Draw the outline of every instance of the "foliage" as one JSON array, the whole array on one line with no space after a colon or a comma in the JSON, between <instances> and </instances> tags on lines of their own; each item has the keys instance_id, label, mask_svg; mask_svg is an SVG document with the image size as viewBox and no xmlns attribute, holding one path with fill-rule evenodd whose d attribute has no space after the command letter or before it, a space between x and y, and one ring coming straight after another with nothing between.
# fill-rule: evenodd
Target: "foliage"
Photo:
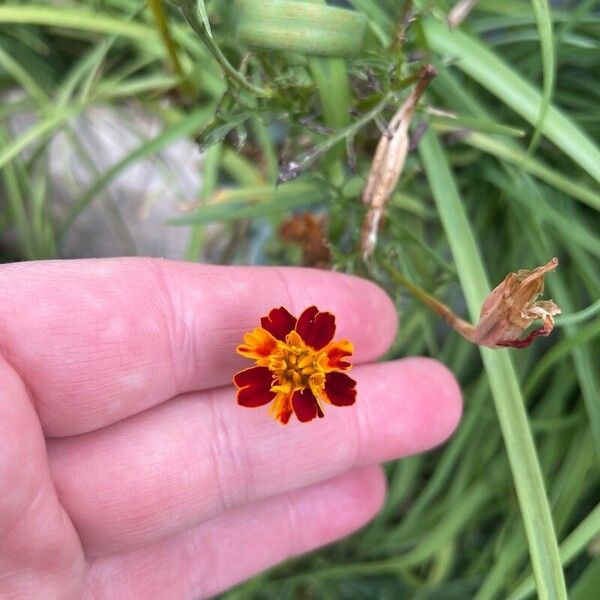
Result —
<instances>
[{"instance_id":1,"label":"foliage","mask_svg":"<svg viewBox=\"0 0 600 600\"><path fill-rule=\"evenodd\" d=\"M396 298L403 326L389 357L429 354L445 362L457 375L465 391L465 417L455 437L439 451L388 465L389 495L383 511L369 527L348 540L278 568L227 593L227 598L525 598L534 592L534 573L539 598L561 598L561 561L572 598L591 598L598 571L599 499L600 415L598 369L600 358L599 188L600 14L594 1L568 2L552 10L545 1L481 1L456 31L444 23L451 4L445 0L352 0L347 3L367 19L365 42L354 56L325 58L287 51L249 50L236 35L236 7L230 0L202 1L194 32L175 6L139 0L90 0L58 3L39 0L0 4L0 88L5 95L0 110L0 178L6 204L0 204L0 233L15 240L3 258L43 258L59 256L62 237L104 188L131 165L184 136L194 136L206 151L198 205L165 226L192 228L188 259L196 260L206 252L205 224L220 223L224 262L247 263L250 249L265 264L300 262L300 255L279 237L280 226L292 214L308 210L326 217L332 268L376 279ZM483 297L507 272L543 264L556 254L561 266L547 281L550 294L564 310L553 336L525 350L477 350L448 329L395 282L393 271L474 318ZM48 142L61 130L73 134L73 117L95 105L136 105L162 119L164 128L94 180L60 219L49 204ZM420 68L430 61L438 72L417 109L411 130L417 151L410 152L386 215L372 260L365 264L360 253L360 231L365 212L360 196L377 142L392 114L413 86ZM8 119L32 111L38 118L24 133L13 134ZM225 64L233 68L228 80L222 76Z\"/></svg>"}]
</instances>

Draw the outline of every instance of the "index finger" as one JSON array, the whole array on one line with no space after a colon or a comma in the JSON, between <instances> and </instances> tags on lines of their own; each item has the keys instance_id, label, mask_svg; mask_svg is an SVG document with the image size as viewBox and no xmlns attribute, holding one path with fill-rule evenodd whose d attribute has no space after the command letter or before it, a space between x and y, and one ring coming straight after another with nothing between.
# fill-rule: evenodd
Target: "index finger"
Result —
<instances>
[{"instance_id":1,"label":"index finger","mask_svg":"<svg viewBox=\"0 0 600 600\"><path fill-rule=\"evenodd\" d=\"M245 364L233 351L245 332L257 327L259 318L281 304L296 314L313 304L336 315L338 337L354 341L357 362L369 362L385 352L395 335L397 318L391 299L375 284L349 275L317 270L280 267L220 267L147 259L114 259L36 262L1 266L0 304L3 308L0 323L0 350L22 377L32 394L46 436L72 435L99 428L146 409L181 393L228 384L234 372Z\"/></svg>"}]
</instances>

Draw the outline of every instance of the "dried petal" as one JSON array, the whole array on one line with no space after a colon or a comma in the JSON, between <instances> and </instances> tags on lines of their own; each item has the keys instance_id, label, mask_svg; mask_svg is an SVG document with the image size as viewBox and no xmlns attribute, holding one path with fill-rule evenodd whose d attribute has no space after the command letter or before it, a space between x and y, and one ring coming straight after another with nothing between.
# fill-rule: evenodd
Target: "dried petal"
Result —
<instances>
[{"instance_id":1,"label":"dried petal","mask_svg":"<svg viewBox=\"0 0 600 600\"><path fill-rule=\"evenodd\" d=\"M491 347L511 346L520 348L528 346L536 336L549 336L554 326L554 316L561 312L559 307L551 300L537 301L544 288L544 275L557 267L559 259L553 258L547 264L531 270L520 270L515 273L509 273L502 282L487 297L482 307L479 321L472 331L471 340L478 344ZM519 339L527 327L534 321L539 319L543 320L543 325L529 334L525 339Z\"/></svg>"},{"instance_id":2,"label":"dried petal","mask_svg":"<svg viewBox=\"0 0 600 600\"><path fill-rule=\"evenodd\" d=\"M325 227L324 219L315 216L310 213L305 213L293 216L283 223L280 229L281 238L288 243L298 244L302 251L302 264L306 266L326 268L330 261L330 250L326 242Z\"/></svg>"}]
</instances>

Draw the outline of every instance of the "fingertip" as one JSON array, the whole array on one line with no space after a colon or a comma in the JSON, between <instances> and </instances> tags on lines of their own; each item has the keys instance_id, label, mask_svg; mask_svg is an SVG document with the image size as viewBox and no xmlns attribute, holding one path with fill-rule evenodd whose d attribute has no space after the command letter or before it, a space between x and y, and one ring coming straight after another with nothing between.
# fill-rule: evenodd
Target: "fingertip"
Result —
<instances>
[{"instance_id":1,"label":"fingertip","mask_svg":"<svg viewBox=\"0 0 600 600\"><path fill-rule=\"evenodd\" d=\"M416 357L359 367L356 371L358 383L358 397L357 408L360 412L359 420L363 461L367 462L374 459L381 460L395 459L432 449L447 440L457 427L462 413L462 401L460 389L453 375L444 365L433 359Z\"/></svg>"},{"instance_id":2,"label":"fingertip","mask_svg":"<svg viewBox=\"0 0 600 600\"><path fill-rule=\"evenodd\" d=\"M402 359L402 365L407 379L412 382L413 390L413 396L420 404L416 410L417 422L415 444L417 451L433 449L446 441L452 434L459 424L462 413L462 394L457 381L452 372L443 364L435 359L423 357Z\"/></svg>"},{"instance_id":3,"label":"fingertip","mask_svg":"<svg viewBox=\"0 0 600 600\"><path fill-rule=\"evenodd\" d=\"M357 497L361 499L358 503L359 517L359 522L365 523L371 520L380 510L383 505L385 499L387 488L387 482L385 474L380 465L372 465L357 469L353 474L353 478L349 482L349 492L352 499L356 502Z\"/></svg>"},{"instance_id":4,"label":"fingertip","mask_svg":"<svg viewBox=\"0 0 600 600\"><path fill-rule=\"evenodd\" d=\"M432 385L435 385L440 396L438 402L440 418L439 431L439 443L445 442L456 430L461 420L463 409L463 401L461 388L455 376L449 368L441 362L428 358L423 358L424 364L429 364L429 369L431 373Z\"/></svg>"},{"instance_id":5,"label":"fingertip","mask_svg":"<svg viewBox=\"0 0 600 600\"><path fill-rule=\"evenodd\" d=\"M357 468L337 477L307 489L302 498L302 504L297 506L299 515L309 514L315 528L305 532L315 539L305 540L301 545L316 547L343 537L361 528L377 514L384 502L386 490L386 479L383 471L379 465L370 465Z\"/></svg>"}]
</instances>

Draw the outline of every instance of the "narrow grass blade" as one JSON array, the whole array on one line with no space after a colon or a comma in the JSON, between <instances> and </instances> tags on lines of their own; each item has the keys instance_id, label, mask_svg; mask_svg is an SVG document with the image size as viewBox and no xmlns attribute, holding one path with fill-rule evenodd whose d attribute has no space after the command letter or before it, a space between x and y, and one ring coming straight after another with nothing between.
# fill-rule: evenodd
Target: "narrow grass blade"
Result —
<instances>
[{"instance_id":1,"label":"narrow grass blade","mask_svg":"<svg viewBox=\"0 0 600 600\"><path fill-rule=\"evenodd\" d=\"M556 61L552 28L552 19L550 6L547 0L531 0L535 15L540 42L543 73L543 90L537 119L535 125L535 129L529 147L530 153L537 146L544 124L551 101L555 82Z\"/></svg>"},{"instance_id":2,"label":"narrow grass blade","mask_svg":"<svg viewBox=\"0 0 600 600\"><path fill-rule=\"evenodd\" d=\"M9 5L0 6L0 23L33 24L60 27L111 34L129 38L146 43L150 41L158 42L158 37L155 30L151 27L118 19L101 13L85 9L42 5Z\"/></svg>"},{"instance_id":3,"label":"narrow grass blade","mask_svg":"<svg viewBox=\"0 0 600 600\"><path fill-rule=\"evenodd\" d=\"M48 101L48 96L43 89L27 70L26 68L0 46L0 66L16 80L21 86L38 104L43 105Z\"/></svg>"},{"instance_id":4,"label":"narrow grass blade","mask_svg":"<svg viewBox=\"0 0 600 600\"><path fill-rule=\"evenodd\" d=\"M451 130L468 130L494 134L512 137L522 137L526 134L524 130L508 126L488 120L478 118L462 116L452 117L448 117L435 115L431 115L428 120L443 129Z\"/></svg>"},{"instance_id":5,"label":"narrow grass blade","mask_svg":"<svg viewBox=\"0 0 600 600\"><path fill-rule=\"evenodd\" d=\"M213 36L210 24L206 7L204 0L198 0L197 6L203 23L206 29L208 35L212 38Z\"/></svg>"},{"instance_id":6,"label":"narrow grass blade","mask_svg":"<svg viewBox=\"0 0 600 600\"><path fill-rule=\"evenodd\" d=\"M558 551L558 547L547 496L517 377L508 351L482 348L481 353L490 384L498 418L502 432L528 540L530 554L538 592L540 599L566 599L566 589ZM443 150L435 134L430 130L423 139L420 146L420 153L427 177L452 251L471 317L476 321L483 301L489 292L489 284L474 236L464 210Z\"/></svg>"},{"instance_id":7,"label":"narrow grass blade","mask_svg":"<svg viewBox=\"0 0 600 600\"><path fill-rule=\"evenodd\" d=\"M459 30L450 31L439 22L429 19L424 22L423 27L429 47L446 58L457 59L457 66L509 106L534 126L539 116L542 99L540 92L523 78L505 62L477 39ZM557 108L550 106L541 128L542 133L578 164L591 176L600 182L600 150L584 132Z\"/></svg>"},{"instance_id":8,"label":"narrow grass blade","mask_svg":"<svg viewBox=\"0 0 600 600\"><path fill-rule=\"evenodd\" d=\"M560 545L560 554L564 567L568 566L581 552L585 551L588 544L600 535L600 503L588 514ZM509 600L522 600L532 595L535 591L535 584L532 576L530 576L509 596Z\"/></svg>"},{"instance_id":9,"label":"narrow grass blade","mask_svg":"<svg viewBox=\"0 0 600 600\"><path fill-rule=\"evenodd\" d=\"M559 190L597 210L600 210L600 195L597 191L577 182L533 157L528 156L526 152L499 139L484 134L473 132L465 136L462 141L471 146L479 149L517 166Z\"/></svg>"},{"instance_id":10,"label":"narrow grass blade","mask_svg":"<svg viewBox=\"0 0 600 600\"><path fill-rule=\"evenodd\" d=\"M202 201L208 199L214 192L218 183L219 170L222 157L222 153L223 149L222 144L215 144L204 153L202 168L202 189L200 193ZM186 253L186 259L190 261L195 261L200 258L204 239L204 229L201 225L197 225L192 228L190 239Z\"/></svg>"},{"instance_id":11,"label":"narrow grass blade","mask_svg":"<svg viewBox=\"0 0 600 600\"><path fill-rule=\"evenodd\" d=\"M24 256L28 258L35 258L35 246L31 229L30 219L25 206L25 200L21 191L14 167L13 162L8 162L0 171L1 180L4 185L5 198L9 208ZM6 145L9 139L8 134L3 125L0 125L0 145Z\"/></svg>"},{"instance_id":12,"label":"narrow grass blade","mask_svg":"<svg viewBox=\"0 0 600 600\"><path fill-rule=\"evenodd\" d=\"M172 225L197 225L215 222L227 222L273 215L322 202L327 201L327 195L313 185L298 182L276 188L272 185L246 189L242 188L232 190L228 201L222 201L206 205L196 210L194 214L184 216L168 221Z\"/></svg>"},{"instance_id":13,"label":"narrow grass blade","mask_svg":"<svg viewBox=\"0 0 600 600\"><path fill-rule=\"evenodd\" d=\"M39 121L19 136L11 139L0 151L0 168L17 155L24 149L36 140L63 125L66 120L80 111L82 106L75 106L64 110L58 110L49 116Z\"/></svg>"}]
</instances>

